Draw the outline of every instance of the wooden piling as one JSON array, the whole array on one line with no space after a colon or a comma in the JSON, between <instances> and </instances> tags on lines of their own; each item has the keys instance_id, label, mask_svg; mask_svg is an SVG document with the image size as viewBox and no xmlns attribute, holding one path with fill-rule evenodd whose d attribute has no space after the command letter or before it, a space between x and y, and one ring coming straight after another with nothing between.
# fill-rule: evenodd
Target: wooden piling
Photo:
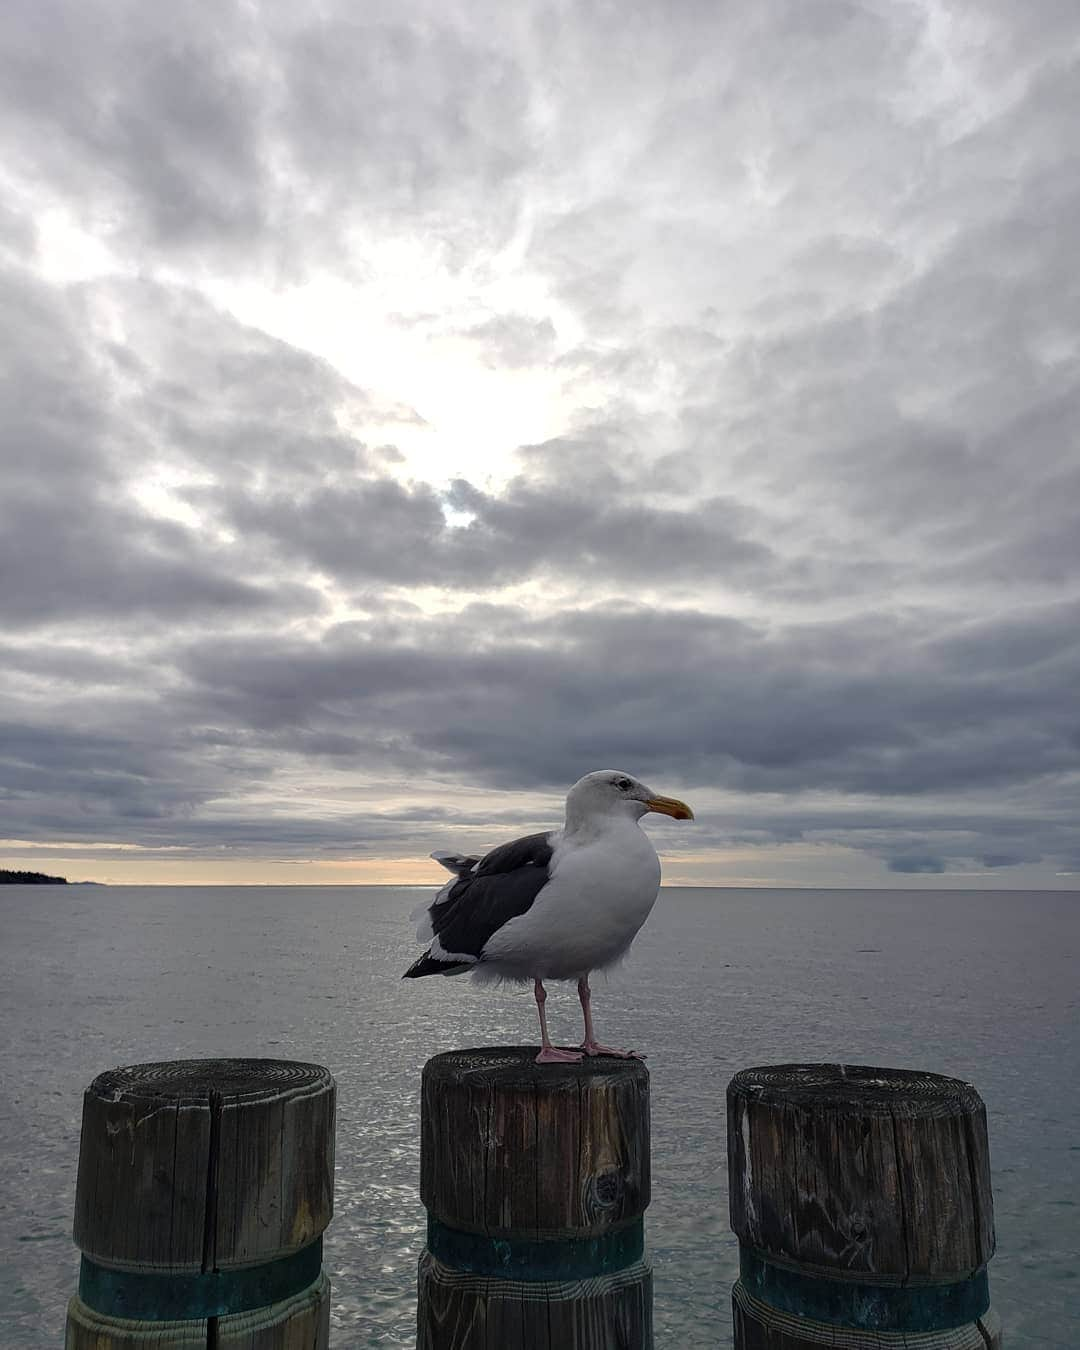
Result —
<instances>
[{"instance_id":1,"label":"wooden piling","mask_svg":"<svg viewBox=\"0 0 1080 1350\"><path fill-rule=\"evenodd\" d=\"M141 1064L100 1074L85 1092L73 1238L82 1251L79 1291L69 1304L65 1350L327 1350L330 1286L322 1270L322 1233L332 1213L335 1084L325 1067L292 1061L220 1059Z\"/></svg>"},{"instance_id":2,"label":"wooden piling","mask_svg":"<svg viewBox=\"0 0 1080 1350\"><path fill-rule=\"evenodd\" d=\"M422 1074L421 1197L428 1212L428 1243L419 1261L417 1350L649 1350L652 1346L652 1272L643 1250L643 1216L650 1197L648 1073L641 1062L602 1056L576 1064L536 1065L535 1046L456 1051L430 1059Z\"/></svg>"},{"instance_id":3,"label":"wooden piling","mask_svg":"<svg viewBox=\"0 0 1080 1350\"><path fill-rule=\"evenodd\" d=\"M935 1074L861 1066L817 1064L750 1068L737 1073L727 1089L730 1222L741 1243L740 1276L733 1289L735 1350L809 1350L827 1345L866 1350L903 1345L906 1350L1000 1350L1000 1323L990 1308L986 1267L995 1247L985 1106L972 1085Z\"/></svg>"}]
</instances>

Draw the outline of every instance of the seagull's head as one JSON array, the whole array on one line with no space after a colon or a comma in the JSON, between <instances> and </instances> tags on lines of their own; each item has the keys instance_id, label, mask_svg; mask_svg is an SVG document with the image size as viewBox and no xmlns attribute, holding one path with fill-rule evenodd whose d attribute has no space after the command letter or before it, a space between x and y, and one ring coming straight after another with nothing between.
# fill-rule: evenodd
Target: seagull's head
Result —
<instances>
[{"instance_id":1,"label":"seagull's head","mask_svg":"<svg viewBox=\"0 0 1080 1350\"><path fill-rule=\"evenodd\" d=\"M680 799L660 795L629 774L616 770L600 770L585 775L570 790L567 797L567 820L608 815L627 816L636 821L649 812L662 813L680 821L694 819L692 809Z\"/></svg>"}]
</instances>

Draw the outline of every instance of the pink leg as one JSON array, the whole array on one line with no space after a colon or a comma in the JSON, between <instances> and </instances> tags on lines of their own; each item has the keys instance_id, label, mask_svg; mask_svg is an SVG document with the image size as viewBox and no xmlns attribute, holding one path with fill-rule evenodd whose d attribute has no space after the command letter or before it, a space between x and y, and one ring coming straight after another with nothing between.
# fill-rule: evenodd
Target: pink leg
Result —
<instances>
[{"instance_id":1,"label":"pink leg","mask_svg":"<svg viewBox=\"0 0 1080 1350\"><path fill-rule=\"evenodd\" d=\"M578 991L584 1016L585 1036L580 1048L589 1056L608 1055L625 1058L645 1059L644 1055L639 1052L619 1050L599 1044L596 1040L591 1013L591 992L587 976L582 976L578 982Z\"/></svg>"},{"instance_id":2,"label":"pink leg","mask_svg":"<svg viewBox=\"0 0 1080 1350\"><path fill-rule=\"evenodd\" d=\"M540 1064L574 1062L580 1061L584 1056L576 1051L567 1051L554 1047L550 1040L546 1021L545 1006L547 995L541 981L538 977L534 982L534 994L537 1005L541 1031L542 1047L535 1062Z\"/></svg>"}]
</instances>

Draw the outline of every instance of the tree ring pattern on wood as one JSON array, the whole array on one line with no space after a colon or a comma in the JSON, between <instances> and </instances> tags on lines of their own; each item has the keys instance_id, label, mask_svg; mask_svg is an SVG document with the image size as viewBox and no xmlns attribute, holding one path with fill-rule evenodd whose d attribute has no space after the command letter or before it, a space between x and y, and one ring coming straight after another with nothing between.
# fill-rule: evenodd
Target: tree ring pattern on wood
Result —
<instances>
[{"instance_id":1,"label":"tree ring pattern on wood","mask_svg":"<svg viewBox=\"0 0 1080 1350\"><path fill-rule=\"evenodd\" d=\"M269 1059L234 1059L221 1059L148 1062L104 1071L93 1080L88 1091L101 1099L117 1102L124 1100L154 1105L169 1104L179 1106L204 1104L212 1091L243 1104L322 1091L333 1085L332 1077L326 1068L317 1064Z\"/></svg>"},{"instance_id":2,"label":"tree ring pattern on wood","mask_svg":"<svg viewBox=\"0 0 1080 1350\"><path fill-rule=\"evenodd\" d=\"M864 1114L901 1115L907 1118L934 1117L976 1110L983 1105L975 1086L957 1079L924 1071L831 1063L785 1064L747 1068L736 1073L729 1084L729 1095L748 1097L764 1105L800 1106L812 1110L849 1110Z\"/></svg>"}]
</instances>

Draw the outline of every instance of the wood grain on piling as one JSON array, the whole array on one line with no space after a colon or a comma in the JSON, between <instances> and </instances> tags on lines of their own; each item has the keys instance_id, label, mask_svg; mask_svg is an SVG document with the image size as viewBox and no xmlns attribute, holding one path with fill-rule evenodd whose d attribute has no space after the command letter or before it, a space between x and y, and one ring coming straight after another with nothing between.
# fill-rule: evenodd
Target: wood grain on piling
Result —
<instances>
[{"instance_id":1,"label":"wood grain on piling","mask_svg":"<svg viewBox=\"0 0 1080 1350\"><path fill-rule=\"evenodd\" d=\"M807 1270L882 1283L956 1280L984 1266L995 1251L985 1108L976 1090L968 1084L935 1074L840 1065L782 1065L736 1073L728 1089L728 1131L731 1227L741 1241L763 1253Z\"/></svg>"},{"instance_id":2,"label":"wood grain on piling","mask_svg":"<svg viewBox=\"0 0 1080 1350\"><path fill-rule=\"evenodd\" d=\"M433 1058L425 1067L422 1083L421 1197L432 1219L460 1233L519 1243L609 1238L640 1223L650 1197L648 1072L641 1062L598 1057L578 1064L536 1066L534 1048L511 1047L454 1052ZM454 1267L425 1250L419 1269L418 1348L429 1350L499 1350L509 1346L540 1350L602 1350L652 1346L652 1274L645 1257L604 1273L554 1279L501 1277Z\"/></svg>"},{"instance_id":3,"label":"wood grain on piling","mask_svg":"<svg viewBox=\"0 0 1080 1350\"><path fill-rule=\"evenodd\" d=\"M985 1106L974 1086L931 1073L847 1065L769 1065L737 1072L727 1090L730 1223L743 1249L744 1275L733 1292L737 1350L792 1350L824 1344L861 1348L903 1345L910 1350L991 1350L1001 1342L996 1316L985 1307L985 1267L995 1249ZM761 1301L745 1283L748 1278L770 1281L776 1297L803 1301L797 1309ZM925 1325L886 1330L883 1325L900 1318L924 1321ZM952 1315L965 1325L941 1326ZM784 1272L809 1279L793 1282ZM895 1291L921 1291L910 1298Z\"/></svg>"},{"instance_id":4,"label":"wood grain on piling","mask_svg":"<svg viewBox=\"0 0 1080 1350\"><path fill-rule=\"evenodd\" d=\"M316 1241L332 1214L335 1088L331 1074L320 1066L289 1061L220 1059L141 1064L99 1074L85 1094L73 1237L85 1256L108 1271L179 1276L235 1271L289 1258ZM140 1322L95 1312L75 1297L69 1311L68 1350L215 1345L221 1350L304 1350L325 1346L330 1287L322 1276L313 1286L264 1308L212 1318L191 1318L182 1322Z\"/></svg>"}]
</instances>

